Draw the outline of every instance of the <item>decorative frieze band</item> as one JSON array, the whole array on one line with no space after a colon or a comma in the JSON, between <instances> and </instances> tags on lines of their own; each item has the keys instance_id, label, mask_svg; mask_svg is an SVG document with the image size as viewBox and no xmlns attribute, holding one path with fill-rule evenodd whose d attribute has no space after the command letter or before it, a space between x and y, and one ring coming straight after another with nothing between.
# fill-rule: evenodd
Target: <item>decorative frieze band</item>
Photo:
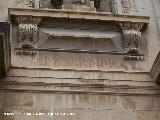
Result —
<instances>
[{"instance_id":1,"label":"decorative frieze band","mask_svg":"<svg viewBox=\"0 0 160 120\"><path fill-rule=\"evenodd\" d=\"M123 40L124 46L124 50L128 52L128 55L125 55L125 58L131 60L144 60L144 58L141 51L141 30L143 26L143 23L136 23L126 22L123 22L119 23L119 24L122 30Z\"/></svg>"},{"instance_id":2,"label":"decorative frieze band","mask_svg":"<svg viewBox=\"0 0 160 120\"><path fill-rule=\"evenodd\" d=\"M17 48L18 46L19 50L16 50L16 54L19 55L32 56L36 56L37 54L37 52L35 51L28 51L27 49L37 48L38 36L38 24L40 23L41 19L42 18L36 17L20 16L19 15L16 19L18 24L18 39L17 44L18 42Z\"/></svg>"}]
</instances>

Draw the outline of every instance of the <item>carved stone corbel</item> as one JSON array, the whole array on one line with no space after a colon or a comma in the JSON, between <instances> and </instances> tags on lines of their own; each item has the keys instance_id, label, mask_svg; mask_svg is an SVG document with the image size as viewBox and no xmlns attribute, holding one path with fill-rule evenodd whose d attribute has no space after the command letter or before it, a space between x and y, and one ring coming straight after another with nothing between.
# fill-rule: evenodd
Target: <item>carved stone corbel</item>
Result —
<instances>
[{"instance_id":1,"label":"carved stone corbel","mask_svg":"<svg viewBox=\"0 0 160 120\"><path fill-rule=\"evenodd\" d=\"M41 20L42 19L38 17L24 16L20 16L16 17L16 18L18 25L18 41L17 39L18 46L17 44L18 49L16 49L16 54L19 55L32 56L36 56L37 54L37 52L32 50L28 51L28 49L32 49L37 48L38 44L37 46L38 38L38 24L39 24Z\"/></svg>"},{"instance_id":2,"label":"carved stone corbel","mask_svg":"<svg viewBox=\"0 0 160 120\"><path fill-rule=\"evenodd\" d=\"M125 59L132 60L144 60L143 53L142 55L141 48L141 30L143 26L143 23L136 23L126 22L122 22L124 23L119 23L120 26L122 30L123 40L124 50L127 51L127 55L125 55Z\"/></svg>"}]
</instances>

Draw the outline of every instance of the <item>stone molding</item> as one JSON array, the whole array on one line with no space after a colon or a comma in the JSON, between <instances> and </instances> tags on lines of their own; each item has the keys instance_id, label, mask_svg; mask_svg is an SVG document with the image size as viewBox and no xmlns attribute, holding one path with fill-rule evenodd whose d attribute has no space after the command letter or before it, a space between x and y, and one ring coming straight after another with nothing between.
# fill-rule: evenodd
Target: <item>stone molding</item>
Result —
<instances>
[{"instance_id":1,"label":"stone molding","mask_svg":"<svg viewBox=\"0 0 160 120\"><path fill-rule=\"evenodd\" d=\"M100 13L94 12L86 12L74 11L70 11L56 10L52 10L34 9L30 9L14 8L10 8L9 11L9 15L12 16L25 16L23 15L29 16L46 17L57 18L61 18L76 19L80 19L95 20L95 19L100 21L101 20L108 22L110 21L113 22L117 23L126 22L140 23L149 24L149 21L150 17L148 16L125 15L114 15L110 13L104 13L98 12Z\"/></svg>"}]
</instances>

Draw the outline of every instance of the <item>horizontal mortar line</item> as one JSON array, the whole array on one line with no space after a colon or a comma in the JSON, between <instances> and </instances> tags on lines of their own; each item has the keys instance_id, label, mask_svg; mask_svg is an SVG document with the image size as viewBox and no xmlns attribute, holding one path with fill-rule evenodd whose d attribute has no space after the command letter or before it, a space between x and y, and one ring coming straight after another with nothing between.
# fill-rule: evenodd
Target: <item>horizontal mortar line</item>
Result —
<instances>
[{"instance_id":1,"label":"horizontal mortar line","mask_svg":"<svg viewBox=\"0 0 160 120\"><path fill-rule=\"evenodd\" d=\"M39 93L54 94L84 94L99 95L111 95L126 96L154 96L152 97L156 96L160 97L160 93L141 93L127 92L129 93L125 92L112 92L96 91L79 91L81 90L74 91L76 90L72 91L74 90L70 91L66 91L54 90L37 90L21 89L14 89L0 88L0 91L5 92L19 92L34 93Z\"/></svg>"},{"instance_id":2,"label":"horizontal mortar line","mask_svg":"<svg viewBox=\"0 0 160 120\"><path fill-rule=\"evenodd\" d=\"M143 88L139 87L140 88L136 87L104 87L98 86L100 87L96 86L98 87L94 86L62 86L64 85L60 86L62 85L58 85L53 87L62 88L88 88L92 89L93 88L94 89L95 88L99 89L97 88L102 89L113 89L118 90L116 89L120 90L121 89L126 90L124 89L129 90L134 90L132 89L137 90L147 90L152 91L157 90L155 91L160 91L160 90L158 87L157 89L153 87L154 88L150 88L144 87L146 88L142 87ZM10 86L11 89L11 86L13 86L17 87L15 86L20 87L26 86L30 87L34 86L35 87L47 87L44 85L45 86L41 85L20 85L22 86L18 85L6 85L6 86L0 85L0 88L5 88L3 87Z\"/></svg>"},{"instance_id":3,"label":"horizontal mortar line","mask_svg":"<svg viewBox=\"0 0 160 120\"><path fill-rule=\"evenodd\" d=\"M151 111L156 112L156 111L160 111L160 109L156 109L150 110L152 109L144 110L140 110L142 109L138 110L138 109L134 111L137 112L135 111L139 112L143 112L147 111L145 112L149 111L147 112Z\"/></svg>"},{"instance_id":4,"label":"horizontal mortar line","mask_svg":"<svg viewBox=\"0 0 160 120\"><path fill-rule=\"evenodd\" d=\"M85 109L92 110L103 110L114 111L118 110L116 111L129 112L134 112L139 111L137 112L150 111L155 111L153 112L158 111L160 111L160 109L146 109L148 110L142 109L129 110L125 110L116 108L90 108L92 107L88 108L90 107L86 108L79 107L77 108L70 108L73 109L81 109L81 110ZM68 107L68 109L69 109L69 108Z\"/></svg>"},{"instance_id":5,"label":"horizontal mortar line","mask_svg":"<svg viewBox=\"0 0 160 120\"><path fill-rule=\"evenodd\" d=\"M14 70L14 69L17 70L19 69L24 71L25 70L38 70L36 71L41 70L54 71L59 72L60 70L60 72L64 71L64 72L68 71L79 72L92 72L107 73L115 73L113 74L118 73L135 74L145 74L149 75L149 72L134 71L130 72L124 71L110 71L96 70L86 70L72 69L58 69L44 68L34 68L20 67L14 67L16 66L13 67L12 65L11 69Z\"/></svg>"},{"instance_id":6,"label":"horizontal mortar line","mask_svg":"<svg viewBox=\"0 0 160 120\"><path fill-rule=\"evenodd\" d=\"M126 110L114 108L99 108L93 107L95 108L87 107L86 108L77 106L78 107L67 107L69 108L63 107L58 108L60 107L58 107L52 108L56 110L56 109L60 109L58 110L63 109L64 109L68 110L66 109L71 110L87 110L85 109L90 110L97 110L97 111L101 110L99 111L104 110L111 111L115 111L118 110L116 111L129 112L134 112L132 113L137 112L145 112L146 111L150 112L154 112L158 111L156 112L160 111L160 109L146 109L148 110L140 109L130 110ZM37 110L35 109L42 110L46 110L46 108L40 108L36 107L32 108L26 106L26 107L13 106L11 107L5 106L7 107L1 107L0 105L0 109L4 109L5 108L4 112L6 110L12 110L27 109L33 109Z\"/></svg>"},{"instance_id":7,"label":"horizontal mortar line","mask_svg":"<svg viewBox=\"0 0 160 120\"><path fill-rule=\"evenodd\" d=\"M120 55L120 56L124 55L128 55L129 54L128 51L103 51L95 50L81 49L69 49L55 48L39 48L27 49L19 48L15 48L15 50L21 50L30 51L34 51L49 52L59 52L74 53L89 54L105 54L116 55ZM138 56L143 56L143 54L138 54ZM76 37L75 35L74 37ZM86 35L85 37L87 37ZM89 35L88 37L90 37Z\"/></svg>"},{"instance_id":8,"label":"horizontal mortar line","mask_svg":"<svg viewBox=\"0 0 160 120\"><path fill-rule=\"evenodd\" d=\"M86 87L101 88L115 88L130 89L139 89L137 88L142 89L151 89L156 90L156 89L160 90L160 87L156 86L138 86L122 85L115 85L99 84L93 84L95 83L91 84L90 83L88 84L83 84L85 83L80 84L72 83L52 83L36 82L8 82L10 83L4 82L6 83L0 82L1 83L0 86L6 85L11 86L11 85L15 85L19 86L17 85L26 86L48 86L63 87Z\"/></svg>"},{"instance_id":9,"label":"horizontal mortar line","mask_svg":"<svg viewBox=\"0 0 160 120\"><path fill-rule=\"evenodd\" d=\"M152 83L150 82L154 83L156 81L143 81L129 80L117 80L107 79L103 78L105 79L99 78L100 79L96 78L98 79L93 78L95 79L87 78L77 78L79 77L75 78L77 77L71 78L67 78L63 77L65 78L55 77L38 77L24 76L13 76L9 75L5 78L7 79L8 78L13 78L11 77L16 78L23 78L21 79L26 78L33 78L37 79L35 78L40 79L55 79L59 80L57 79L64 80L62 79L73 80L77 80L75 79L82 80L94 80L92 81L97 80L104 80L108 81L121 82L147 82Z\"/></svg>"},{"instance_id":10,"label":"horizontal mortar line","mask_svg":"<svg viewBox=\"0 0 160 120\"><path fill-rule=\"evenodd\" d=\"M107 88L103 87L82 87L78 86L80 87L70 86L53 86L57 88L51 89L52 90L56 90L60 88L62 89L65 88L70 88L71 87L78 90L82 90L81 89L77 89L80 88L86 88L87 90L87 88L91 90L93 89L97 89L97 91L102 90L100 89L104 89L104 91L111 90L119 90L117 91L122 90L138 90L139 92L139 90L154 91L158 92L159 91L160 93L160 89L145 88L124 88L110 87L105 87ZM16 86L15 87L4 86L0 86L0 88L10 88L14 89ZM21 87L22 90L24 88L21 86L17 86L19 88ZM44 88L40 89L38 90L44 90ZM41 87L39 86L33 86L36 87ZM30 87L34 87L32 86L27 86ZM25 84L24 86L26 86ZM45 87L44 85L43 87ZM46 90L48 90L47 88Z\"/></svg>"}]
</instances>

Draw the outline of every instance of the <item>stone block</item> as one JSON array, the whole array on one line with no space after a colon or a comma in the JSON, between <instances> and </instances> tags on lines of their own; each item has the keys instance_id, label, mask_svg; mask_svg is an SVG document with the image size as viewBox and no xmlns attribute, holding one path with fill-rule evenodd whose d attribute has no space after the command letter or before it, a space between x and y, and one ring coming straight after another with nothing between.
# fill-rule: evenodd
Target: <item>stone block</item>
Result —
<instances>
[{"instance_id":1,"label":"stone block","mask_svg":"<svg viewBox=\"0 0 160 120\"><path fill-rule=\"evenodd\" d=\"M135 115L136 119L135 117L135 120L160 120L160 111L139 111L141 112L136 112Z\"/></svg>"},{"instance_id":2,"label":"stone block","mask_svg":"<svg viewBox=\"0 0 160 120\"><path fill-rule=\"evenodd\" d=\"M135 120L134 117L134 112L132 111L128 112L130 111L110 111L109 114L109 120Z\"/></svg>"},{"instance_id":3,"label":"stone block","mask_svg":"<svg viewBox=\"0 0 160 120\"><path fill-rule=\"evenodd\" d=\"M120 109L123 110L152 110L154 109L154 105L153 102L152 97L138 97L134 96L136 97L130 96L122 97L124 96L120 97L119 101L120 105Z\"/></svg>"},{"instance_id":4,"label":"stone block","mask_svg":"<svg viewBox=\"0 0 160 120\"><path fill-rule=\"evenodd\" d=\"M76 96L75 95L61 94L35 94L33 98L34 100L33 99L34 103L33 104L34 108L48 108L50 109L55 108L76 108L77 106L76 100Z\"/></svg>"},{"instance_id":5,"label":"stone block","mask_svg":"<svg viewBox=\"0 0 160 120\"><path fill-rule=\"evenodd\" d=\"M116 96L112 96L100 95L79 95L78 109L79 108L84 108L88 109L86 108L102 109L117 109L118 107L117 100Z\"/></svg>"}]
</instances>

